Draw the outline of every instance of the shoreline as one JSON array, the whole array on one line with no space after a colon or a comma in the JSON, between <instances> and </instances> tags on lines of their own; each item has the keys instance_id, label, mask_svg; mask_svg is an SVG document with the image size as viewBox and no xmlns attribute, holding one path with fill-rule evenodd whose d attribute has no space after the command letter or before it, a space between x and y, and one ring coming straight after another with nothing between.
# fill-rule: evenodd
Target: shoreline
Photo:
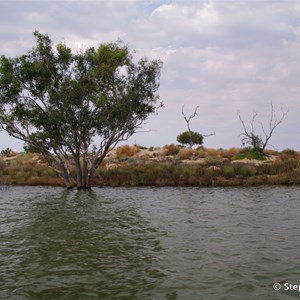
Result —
<instances>
[{"instance_id":1,"label":"shoreline","mask_svg":"<svg viewBox=\"0 0 300 300\"><path fill-rule=\"evenodd\" d=\"M232 148L228 150L218 149L181 149L176 153L171 151L175 146L152 149L141 149L137 147L122 146L112 151L105 160L102 166L96 171L92 186L97 187L109 187L168 186L210 186L214 187L237 186L282 185L300 185L300 153L292 150L285 150L281 152L270 151L267 159L261 160L245 158L236 160L235 158L242 154L243 149ZM53 186L64 186L63 182L48 164L47 160L37 153L13 153L9 155L0 157L0 185ZM71 169L74 174L75 169Z\"/></svg>"}]
</instances>

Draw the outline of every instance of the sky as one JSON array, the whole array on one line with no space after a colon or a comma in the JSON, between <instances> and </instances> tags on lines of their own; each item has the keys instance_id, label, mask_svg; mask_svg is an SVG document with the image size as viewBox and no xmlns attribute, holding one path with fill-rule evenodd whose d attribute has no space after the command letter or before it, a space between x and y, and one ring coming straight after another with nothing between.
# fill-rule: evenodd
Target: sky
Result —
<instances>
[{"instance_id":1,"label":"sky","mask_svg":"<svg viewBox=\"0 0 300 300\"><path fill-rule=\"evenodd\" d=\"M133 51L136 58L146 57L163 61L159 92L160 98L164 105L157 114L149 117L142 132L131 137L127 144L137 144L148 147L152 146L156 147L177 142L176 136L187 129L182 113L182 106L187 116L193 113L198 105L198 115L190 121L191 129L206 135L212 133L216 135L204 138L204 146L208 148L228 148L241 146L242 125L238 117L238 111L248 126L253 115L257 112L256 132L261 133L261 124L267 130L270 117L271 102L279 119L283 111L288 112L281 125L276 127L268 148L278 150L290 148L300 151L300 1L296 0L259 0L244 1L232 0L112 0L0 0L0 54L12 57L24 53L34 45L33 30L49 34L54 44L64 42L75 51L120 39ZM10 148L16 151L23 150L23 143L2 132L0 136L0 149Z\"/></svg>"}]
</instances>

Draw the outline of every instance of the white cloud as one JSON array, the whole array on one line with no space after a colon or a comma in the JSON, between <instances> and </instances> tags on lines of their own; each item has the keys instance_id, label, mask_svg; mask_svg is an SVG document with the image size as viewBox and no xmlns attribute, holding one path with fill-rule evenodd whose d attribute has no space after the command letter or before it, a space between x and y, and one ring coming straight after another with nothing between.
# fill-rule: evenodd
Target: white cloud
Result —
<instances>
[{"instance_id":1,"label":"white cloud","mask_svg":"<svg viewBox=\"0 0 300 300\"><path fill-rule=\"evenodd\" d=\"M222 147L240 146L239 136L240 125L235 112L239 109L246 114L260 109L262 116L267 116L270 100L278 107L282 105L291 110L277 135L274 143L280 148L292 147L300 150L300 144L296 130L300 111L298 100L300 89L299 85L300 59L300 7L298 1L254 1L159 0L70 1L41 1L1 0L0 5L1 26L0 31L0 53L12 56L23 52L33 45L32 31L36 29L48 33L55 43L64 41L74 49L96 46L99 42L109 42L121 37L131 48L136 49L136 57L147 56L153 59L160 58L165 62L162 72L160 94L165 106L156 117L150 117L148 127L156 130L148 134L138 135L132 139L144 145L159 145L175 142L177 134L186 128L181 118L181 107L184 103L186 108L192 110L196 105L200 105L199 117L194 124L195 130L205 133L216 131L216 136L206 140L207 146Z\"/></svg>"},{"instance_id":2,"label":"white cloud","mask_svg":"<svg viewBox=\"0 0 300 300\"><path fill-rule=\"evenodd\" d=\"M220 24L220 19L217 12L211 3L204 3L201 5L199 1L197 5L194 6L174 3L162 5L153 11L150 18L151 18L152 22L161 22L167 32L169 30L173 32L190 31L204 34L213 33L215 28Z\"/></svg>"}]
</instances>

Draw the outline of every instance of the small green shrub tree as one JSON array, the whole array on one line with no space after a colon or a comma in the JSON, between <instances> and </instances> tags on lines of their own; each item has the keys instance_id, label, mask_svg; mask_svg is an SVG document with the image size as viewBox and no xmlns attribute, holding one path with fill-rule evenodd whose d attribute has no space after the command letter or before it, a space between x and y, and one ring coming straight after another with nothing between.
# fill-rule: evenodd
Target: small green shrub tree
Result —
<instances>
[{"instance_id":1,"label":"small green shrub tree","mask_svg":"<svg viewBox=\"0 0 300 300\"><path fill-rule=\"evenodd\" d=\"M203 135L197 132L192 131L190 127L190 122L196 115L197 117L197 108L198 110L199 106L197 106L192 114L188 117L185 115L184 111L184 107L182 107L182 114L185 121L187 125L188 131L182 133L177 136L177 140L180 144L184 145L188 145L191 149L194 145L202 145L203 143L203 138L206 137L216 134L214 133L207 135Z\"/></svg>"},{"instance_id":2,"label":"small green shrub tree","mask_svg":"<svg viewBox=\"0 0 300 300\"><path fill-rule=\"evenodd\" d=\"M185 146L187 145L191 148L195 145L202 145L203 143L203 135L200 134L200 133L192 131L185 131L177 136L177 141L181 144Z\"/></svg>"}]
</instances>

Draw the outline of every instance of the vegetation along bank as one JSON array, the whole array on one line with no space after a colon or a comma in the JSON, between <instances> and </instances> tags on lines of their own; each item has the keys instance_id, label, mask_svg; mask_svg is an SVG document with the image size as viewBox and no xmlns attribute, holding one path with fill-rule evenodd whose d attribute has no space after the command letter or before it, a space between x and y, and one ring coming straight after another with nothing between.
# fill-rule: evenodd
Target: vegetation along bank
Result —
<instances>
[{"instance_id":1,"label":"vegetation along bank","mask_svg":"<svg viewBox=\"0 0 300 300\"><path fill-rule=\"evenodd\" d=\"M289 149L284 150L280 152L271 150L266 151L267 157L257 159L251 150L234 148L226 150L222 149L208 149L201 147L197 149L189 149L174 145L167 145L161 148L146 148L138 146L122 146L110 152L95 173L92 185L97 186L242 186L266 184L300 184L300 152ZM47 185L64 186L64 182L43 156L35 153L23 153L3 152L0 158L0 184L9 185ZM70 158L71 171L76 179L76 163Z\"/></svg>"}]
</instances>

